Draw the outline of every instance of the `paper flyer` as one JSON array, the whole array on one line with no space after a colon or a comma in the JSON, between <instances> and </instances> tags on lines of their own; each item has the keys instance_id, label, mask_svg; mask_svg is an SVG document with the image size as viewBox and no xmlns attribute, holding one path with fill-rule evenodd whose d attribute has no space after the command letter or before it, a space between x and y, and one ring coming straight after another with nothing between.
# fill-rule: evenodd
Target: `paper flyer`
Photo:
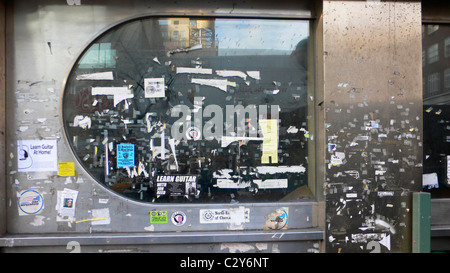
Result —
<instances>
[{"instance_id":1,"label":"paper flyer","mask_svg":"<svg viewBox=\"0 0 450 273\"><path fill-rule=\"evenodd\" d=\"M54 171L58 171L57 148L57 140L17 140L17 155L18 171L21 172L37 172Z\"/></svg>"},{"instance_id":2,"label":"paper flyer","mask_svg":"<svg viewBox=\"0 0 450 273\"><path fill-rule=\"evenodd\" d=\"M160 98L165 97L165 83L164 78L146 78L148 79L144 79L145 97L146 98Z\"/></svg>"}]
</instances>

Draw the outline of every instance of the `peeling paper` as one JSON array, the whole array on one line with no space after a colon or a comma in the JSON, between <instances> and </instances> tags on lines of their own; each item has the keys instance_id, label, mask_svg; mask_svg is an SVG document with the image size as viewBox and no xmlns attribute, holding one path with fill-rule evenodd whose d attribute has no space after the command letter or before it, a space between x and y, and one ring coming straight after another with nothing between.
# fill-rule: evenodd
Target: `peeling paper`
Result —
<instances>
[{"instance_id":1,"label":"peeling paper","mask_svg":"<svg viewBox=\"0 0 450 273\"><path fill-rule=\"evenodd\" d=\"M222 136L221 141L221 147L225 147L229 146L232 142L239 141L252 141L250 140L259 141L264 141L264 138L254 137L242 137L226 136Z\"/></svg>"},{"instance_id":2,"label":"peeling paper","mask_svg":"<svg viewBox=\"0 0 450 273\"><path fill-rule=\"evenodd\" d=\"M199 45L195 45L191 47L183 49L178 49L170 51L167 52L167 57L169 57L174 54L177 53L184 53L182 52L186 53L190 51L202 49L202 44L197 44Z\"/></svg>"},{"instance_id":3,"label":"peeling paper","mask_svg":"<svg viewBox=\"0 0 450 273\"><path fill-rule=\"evenodd\" d=\"M91 127L92 121L91 123L91 118L87 116L85 117L81 115L77 115L74 117L73 126L76 127L80 127L84 129L90 129Z\"/></svg>"},{"instance_id":4,"label":"peeling paper","mask_svg":"<svg viewBox=\"0 0 450 273\"><path fill-rule=\"evenodd\" d=\"M92 91L91 91L93 96L98 95L110 95L114 96L114 106L116 107L118 103L124 100L129 98L133 98L134 96L131 90L127 87L92 87Z\"/></svg>"},{"instance_id":5,"label":"peeling paper","mask_svg":"<svg viewBox=\"0 0 450 273\"><path fill-rule=\"evenodd\" d=\"M209 86L218 88L222 90L223 91L227 92L227 86L229 85L233 85L233 83L228 81L229 80L215 79L202 79L195 78L191 79L191 81L192 83L197 84Z\"/></svg>"},{"instance_id":6,"label":"peeling paper","mask_svg":"<svg viewBox=\"0 0 450 273\"><path fill-rule=\"evenodd\" d=\"M246 80L247 76L244 72L235 70L216 70L217 75L224 77L240 77L245 80Z\"/></svg>"},{"instance_id":7,"label":"peeling paper","mask_svg":"<svg viewBox=\"0 0 450 273\"><path fill-rule=\"evenodd\" d=\"M178 171L178 167L179 168L175 150L175 139L171 138L169 140L169 144L171 148L174 158L176 166L176 170Z\"/></svg>"},{"instance_id":8,"label":"peeling paper","mask_svg":"<svg viewBox=\"0 0 450 273\"><path fill-rule=\"evenodd\" d=\"M288 223L288 207L282 207L270 213L265 216L265 221L264 230L283 230L287 229Z\"/></svg>"},{"instance_id":9,"label":"peeling paper","mask_svg":"<svg viewBox=\"0 0 450 273\"><path fill-rule=\"evenodd\" d=\"M176 69L176 73L178 74L182 73L197 74L212 74L212 69L208 68L194 67L196 68L186 67L177 67Z\"/></svg>"},{"instance_id":10,"label":"peeling paper","mask_svg":"<svg viewBox=\"0 0 450 273\"><path fill-rule=\"evenodd\" d=\"M78 80L114 80L113 73L114 72L110 71L108 72L104 72L85 74L79 75L75 78Z\"/></svg>"},{"instance_id":11,"label":"peeling paper","mask_svg":"<svg viewBox=\"0 0 450 273\"><path fill-rule=\"evenodd\" d=\"M267 179L263 180L259 179L255 179L252 181L236 182L230 179L217 179L217 187L220 188L234 189L241 188L241 189L246 188L252 187L255 183L258 187L258 189L270 189L287 188L288 186L288 179Z\"/></svg>"},{"instance_id":12,"label":"peeling paper","mask_svg":"<svg viewBox=\"0 0 450 273\"><path fill-rule=\"evenodd\" d=\"M252 78L258 80L260 80L260 71L247 71L247 74Z\"/></svg>"}]
</instances>

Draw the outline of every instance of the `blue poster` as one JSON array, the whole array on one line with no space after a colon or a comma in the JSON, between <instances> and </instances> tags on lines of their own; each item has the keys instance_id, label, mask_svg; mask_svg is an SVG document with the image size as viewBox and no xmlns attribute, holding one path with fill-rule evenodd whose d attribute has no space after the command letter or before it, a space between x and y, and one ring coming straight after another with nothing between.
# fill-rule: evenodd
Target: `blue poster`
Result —
<instances>
[{"instance_id":1,"label":"blue poster","mask_svg":"<svg viewBox=\"0 0 450 273\"><path fill-rule=\"evenodd\" d=\"M134 158L135 158L134 144L117 144L117 167L133 167L135 166L135 162Z\"/></svg>"}]
</instances>

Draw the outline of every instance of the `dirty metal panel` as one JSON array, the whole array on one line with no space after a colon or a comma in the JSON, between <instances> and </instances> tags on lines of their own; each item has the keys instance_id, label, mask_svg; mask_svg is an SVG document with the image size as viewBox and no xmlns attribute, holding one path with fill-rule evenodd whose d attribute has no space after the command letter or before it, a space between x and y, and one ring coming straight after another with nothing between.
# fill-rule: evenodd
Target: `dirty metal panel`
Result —
<instances>
[{"instance_id":1,"label":"dirty metal panel","mask_svg":"<svg viewBox=\"0 0 450 273\"><path fill-rule=\"evenodd\" d=\"M325 98L324 103L327 150L325 193L326 197L326 252L409 252L411 248L411 193L421 189L422 179L422 155L421 40L421 23L420 2L340 1L327 1L323 7L324 47L323 56L324 64Z\"/></svg>"},{"instance_id":2,"label":"dirty metal panel","mask_svg":"<svg viewBox=\"0 0 450 273\"><path fill-rule=\"evenodd\" d=\"M105 30L125 20L143 15L183 16L187 14L194 16L238 16L301 19L311 19L311 13L308 6L301 2L283 1L275 9L266 1L256 3L244 1L233 4L198 2L193 6L191 2L178 1L171 3L160 1L147 1L115 2L92 1L88 4L76 1L41 1L37 2L15 1L11 4L14 11L7 37L8 84L7 99L8 106L7 117L9 121L7 136L7 192L8 232L15 234L58 233L62 234L108 232L168 232L191 231L231 231L277 229L299 229L317 227L314 210L315 203L310 198L272 203L182 204L158 204L127 199L101 186L80 164L69 148L61 119L62 111L61 107L64 82L77 58L89 44ZM21 168L30 168L29 154L35 150L37 157L48 157L47 162L27 172ZM215 222L206 224L200 221L212 212L226 216ZM76 200L76 218L73 208Z\"/></svg>"}]
</instances>

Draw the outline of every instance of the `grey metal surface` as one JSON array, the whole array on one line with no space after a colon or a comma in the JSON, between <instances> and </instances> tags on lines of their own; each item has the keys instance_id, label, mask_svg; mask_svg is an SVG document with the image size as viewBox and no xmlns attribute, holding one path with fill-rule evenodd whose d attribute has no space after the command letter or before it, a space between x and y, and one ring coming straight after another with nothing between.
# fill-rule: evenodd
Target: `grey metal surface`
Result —
<instances>
[{"instance_id":1,"label":"grey metal surface","mask_svg":"<svg viewBox=\"0 0 450 273\"><path fill-rule=\"evenodd\" d=\"M190 244L213 243L252 242L260 242L273 241L277 242L292 241L319 241L323 239L323 232L318 229L303 229L301 230L277 231L228 231L206 232L185 232L169 233L165 232L149 233L104 233L82 234L43 234L21 235L6 235L0 239L0 247L48 246L64 246L71 241L75 241L82 245L136 245L159 244L180 244L185 243Z\"/></svg>"},{"instance_id":2,"label":"grey metal surface","mask_svg":"<svg viewBox=\"0 0 450 273\"><path fill-rule=\"evenodd\" d=\"M97 184L75 160L63 136L60 118L61 111L60 107L62 87L74 61L86 46L104 30L126 19L144 15L240 16L282 18L312 18L311 12L307 2L295 1L281 1L275 7L271 1L247 1L211 3L207 1L127 1L88 1L25 1L17 0L8 4L13 13L8 13L7 40L7 107L6 114L8 122L6 141L7 169L7 236L0 240L1 246L57 245L68 240L79 240L84 244L170 243L209 242L275 240L274 234L254 231L263 229L268 214L279 208L287 208L289 212L289 231L282 236L294 240L319 240L323 236L317 231L307 231L318 226L315 209L315 202L311 200L285 203L192 205L146 204L128 200ZM44 140L57 139L58 162L75 162L76 175L72 177L61 177L52 172L19 172L17 166L17 141L27 139ZM249 210L250 220L246 222L232 222L217 224L200 224L200 218L203 209L224 209L242 215L243 210ZM17 199L24 190L36 190L44 197L43 209L38 214L26 215L21 214ZM75 218L57 215L58 194L66 188L79 191ZM186 223L179 227L169 222L164 224L151 224L149 213L153 210L165 210L170 215L178 210L186 213ZM184 231L195 232L185 235Z\"/></svg>"},{"instance_id":3,"label":"grey metal surface","mask_svg":"<svg viewBox=\"0 0 450 273\"><path fill-rule=\"evenodd\" d=\"M338 1L323 1L323 38L324 94L323 108L326 126L326 144L332 144L327 152L325 191L326 191L327 252L349 251L354 252L408 252L411 248L411 193L422 189L422 118L421 24L420 2Z\"/></svg>"}]
</instances>

